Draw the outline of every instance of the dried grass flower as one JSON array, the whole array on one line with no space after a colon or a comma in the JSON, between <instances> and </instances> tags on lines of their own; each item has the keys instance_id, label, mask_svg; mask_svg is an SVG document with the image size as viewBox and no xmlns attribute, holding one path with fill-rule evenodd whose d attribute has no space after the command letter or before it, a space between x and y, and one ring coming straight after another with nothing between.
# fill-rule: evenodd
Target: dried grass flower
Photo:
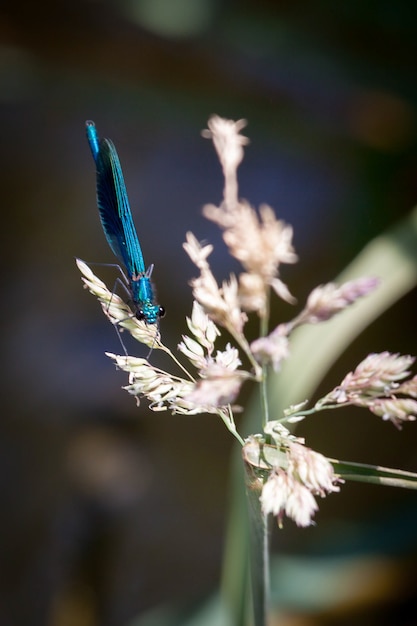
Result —
<instances>
[{"instance_id":1,"label":"dried grass flower","mask_svg":"<svg viewBox=\"0 0 417 626\"><path fill-rule=\"evenodd\" d=\"M312 291L308 298L306 308L300 315L300 322L305 323L316 323L326 321L355 302L359 298L367 295L373 291L379 284L379 280L375 277L363 277L358 279L349 281L343 284L339 287L333 283L319 286Z\"/></svg>"},{"instance_id":2,"label":"dried grass flower","mask_svg":"<svg viewBox=\"0 0 417 626\"><path fill-rule=\"evenodd\" d=\"M267 472L265 480L261 488L260 502L264 515L271 514L277 518L278 525L282 527L284 515L293 520L298 526L303 527L313 524L313 518L318 508L316 497L325 497L328 493L340 491L341 478L335 474L332 464L324 456L306 447L274 422L264 430L274 434L274 438L280 454L276 454L270 446L265 446L264 440L261 436L248 438L243 449L243 455L245 462L261 469L263 473Z\"/></svg>"},{"instance_id":3,"label":"dried grass flower","mask_svg":"<svg viewBox=\"0 0 417 626\"><path fill-rule=\"evenodd\" d=\"M126 390L139 403L145 397L151 410L187 415L207 413L219 416L241 445L245 467L250 469L252 485L260 494L259 504L264 515L273 514L281 527L285 515L302 527L311 525L318 507L316 498L340 491L342 480L327 457L305 446L305 440L292 434L287 426L326 409L333 409L348 405L363 407L398 427L417 418L417 376L409 378L414 356L384 352L369 355L333 389L310 408L306 400L288 408L280 415L270 416L267 381L271 368L277 373L291 354L291 334L301 324L325 322L374 290L379 282L374 278L359 278L340 285L330 283L316 287L310 294L303 309L290 320L281 322L269 332L271 300L274 295L291 304L297 303L281 277L282 265L295 263L298 259L294 249L292 227L277 218L272 208L264 203L257 210L239 196L237 172L249 140L240 133L247 123L243 120L234 121L212 116L203 135L212 140L224 173L224 192L220 205L206 204L203 210L205 216L220 227L230 255L240 263L242 271L218 282L208 262L214 246L200 243L190 231L183 246L199 273L191 282L194 300L191 316L186 318L187 332L178 344L181 362L162 341L158 325L139 321L126 303L108 289L84 262L76 260L86 287L98 298L105 314L116 328L126 329L134 338L153 349L163 350L174 362L181 375L176 375L154 366L149 359L108 354L118 367L129 374ZM258 383L261 389L260 432L243 439L234 421L240 391L246 380ZM258 315L259 336L248 339L250 313Z\"/></svg>"},{"instance_id":4,"label":"dried grass flower","mask_svg":"<svg viewBox=\"0 0 417 626\"><path fill-rule=\"evenodd\" d=\"M417 414L417 400L405 397L409 395L414 399L417 394L417 377L415 376L408 381L403 381L411 373L409 369L415 360L414 356L395 354L385 351L386 352L369 354L353 371L348 373L340 384L316 404L320 409L330 406L352 405L367 408L373 413L392 423L399 428L407 421L415 421Z\"/></svg>"}]
</instances>

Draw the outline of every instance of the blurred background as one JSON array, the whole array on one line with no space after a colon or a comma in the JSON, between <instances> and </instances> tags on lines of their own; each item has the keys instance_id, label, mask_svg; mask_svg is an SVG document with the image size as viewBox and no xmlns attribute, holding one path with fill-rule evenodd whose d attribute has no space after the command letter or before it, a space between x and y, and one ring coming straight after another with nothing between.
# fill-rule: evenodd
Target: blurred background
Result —
<instances>
[{"instance_id":1,"label":"blurred background","mask_svg":"<svg viewBox=\"0 0 417 626\"><path fill-rule=\"evenodd\" d=\"M83 290L74 257L98 264L115 261L103 235L96 208L94 166L85 137L85 119L94 120L101 135L111 138L117 146L146 263L155 263L153 278L168 316L162 322L163 341L174 350L186 328L184 318L192 309L188 281L196 272L181 247L187 229L216 245L211 264L220 281L235 269L215 226L201 218L203 203L220 201L223 181L213 146L199 135L211 114L250 121L245 133L252 139L240 170L240 194L256 206L267 201L295 229L294 242L301 262L284 270L283 277L301 303L315 285L332 280L371 238L406 216L417 200L417 55L415 9L413 2L360 2L241 0L78 0L54 2L2 0L0 11L0 186L2 193L2 407L0 425L0 626L122 626L134 624L139 616L159 606L193 607L218 589L227 513L231 441L221 423L212 416L180 418L139 407L120 387L127 381L103 352L120 350L117 337L93 297ZM276 580L283 624L415 624L417 502L415 494L351 483L321 504L317 527L299 531L290 524L272 535L283 561L284 581ZM402 433L359 411L320 418L300 429L310 445L330 456L417 471L416 426L407 425ZM408 295L377 321L351 348L332 371L323 388L333 386L370 351L417 352L415 294ZM112 287L115 271L105 267L94 269ZM125 339L131 352L146 357L146 349ZM276 322L293 313L275 308ZM167 365L155 352L154 363ZM360 569L344 568L345 559Z\"/></svg>"}]
</instances>

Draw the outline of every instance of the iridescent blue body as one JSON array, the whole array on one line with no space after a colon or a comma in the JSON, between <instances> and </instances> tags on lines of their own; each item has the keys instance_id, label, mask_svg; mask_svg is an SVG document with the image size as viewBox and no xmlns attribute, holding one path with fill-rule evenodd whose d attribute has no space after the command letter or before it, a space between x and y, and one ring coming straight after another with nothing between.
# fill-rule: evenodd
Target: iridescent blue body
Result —
<instances>
[{"instance_id":1,"label":"iridescent blue body","mask_svg":"<svg viewBox=\"0 0 417 626\"><path fill-rule=\"evenodd\" d=\"M135 308L136 317L153 325L165 313L164 309L155 302L152 284L150 279L153 268L153 264L146 269L140 245L134 225L130 208L122 171L117 152L113 143L107 139L99 139L94 122L86 121L86 127L87 137L96 166L97 184L97 203L103 229L107 240L113 252L119 260L126 268L130 294Z\"/></svg>"}]
</instances>

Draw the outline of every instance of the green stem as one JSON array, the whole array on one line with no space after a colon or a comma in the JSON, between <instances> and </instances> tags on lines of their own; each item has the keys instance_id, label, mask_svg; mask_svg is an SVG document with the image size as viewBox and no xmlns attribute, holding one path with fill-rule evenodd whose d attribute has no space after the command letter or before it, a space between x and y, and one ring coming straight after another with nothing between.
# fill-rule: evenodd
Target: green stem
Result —
<instances>
[{"instance_id":1,"label":"green stem","mask_svg":"<svg viewBox=\"0 0 417 626\"><path fill-rule=\"evenodd\" d=\"M269 599L269 581L270 577L268 518L262 511L259 496L259 492L248 484L247 489L251 543L251 575L254 621L254 626L266 626L267 622ZM268 395L267 391L268 369L267 365L263 363L260 384L260 398L263 429L270 420ZM266 299L265 315L260 318L260 336L264 337L268 334L269 318L269 292ZM249 476L247 472L247 481Z\"/></svg>"},{"instance_id":2,"label":"green stem","mask_svg":"<svg viewBox=\"0 0 417 626\"><path fill-rule=\"evenodd\" d=\"M262 364L262 375L260 383L260 397L261 409L263 424L263 430L270 419L269 411L268 392L267 387L268 369L267 364ZM270 305L269 304L269 292L266 297L265 310L265 315L260 318L260 337L265 337L268 333Z\"/></svg>"},{"instance_id":3,"label":"green stem","mask_svg":"<svg viewBox=\"0 0 417 626\"><path fill-rule=\"evenodd\" d=\"M229 431L234 435L243 448L244 441L237 431L234 421L232 411L229 405L227 412L227 414L225 410L219 409L218 413Z\"/></svg>"},{"instance_id":4,"label":"green stem","mask_svg":"<svg viewBox=\"0 0 417 626\"><path fill-rule=\"evenodd\" d=\"M268 370L266 365L263 365L262 368L263 373L262 378L260 382L260 395L261 411L263 423L263 429L265 428L266 424L270 421L269 406L267 390L267 374Z\"/></svg>"},{"instance_id":5,"label":"green stem","mask_svg":"<svg viewBox=\"0 0 417 626\"><path fill-rule=\"evenodd\" d=\"M324 410L328 410L337 409L348 406L352 406L350 402L346 402L338 404L327 404L329 405L320 404L320 399L315 405L315 406L310 409L303 410L294 412L295 413L286 414L281 418L275 421L282 423L284 423L293 418L301 417L305 417L319 412Z\"/></svg>"},{"instance_id":6,"label":"green stem","mask_svg":"<svg viewBox=\"0 0 417 626\"><path fill-rule=\"evenodd\" d=\"M253 368L255 373L255 377L257 381L261 379L262 374L262 370L260 366L254 358L249 345L244 335L235 331L235 329L231 327L227 327L228 332L230 333L236 342L241 348L245 353Z\"/></svg>"},{"instance_id":7,"label":"green stem","mask_svg":"<svg viewBox=\"0 0 417 626\"><path fill-rule=\"evenodd\" d=\"M191 382L195 383L196 382L194 378L188 371L175 356L171 351L170 349L165 346L161 343L160 345L160 349L168 354L177 365L187 376L191 381Z\"/></svg>"},{"instance_id":8,"label":"green stem","mask_svg":"<svg viewBox=\"0 0 417 626\"><path fill-rule=\"evenodd\" d=\"M267 620L269 597L269 539L267 517L262 513L259 497L259 492L251 483L250 472L246 466L247 493L247 497L249 516L250 538L250 562L254 626L266 626Z\"/></svg>"}]
</instances>

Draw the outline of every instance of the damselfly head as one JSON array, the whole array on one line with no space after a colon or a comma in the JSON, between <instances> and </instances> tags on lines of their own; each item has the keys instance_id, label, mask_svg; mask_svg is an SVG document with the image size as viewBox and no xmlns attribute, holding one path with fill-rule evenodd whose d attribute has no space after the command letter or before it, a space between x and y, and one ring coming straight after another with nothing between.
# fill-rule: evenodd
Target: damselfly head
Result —
<instances>
[{"instance_id":1,"label":"damselfly head","mask_svg":"<svg viewBox=\"0 0 417 626\"><path fill-rule=\"evenodd\" d=\"M138 320L144 321L148 324L155 324L160 318L164 317L166 312L164 307L159 305L145 304L145 305L137 309L135 315Z\"/></svg>"}]
</instances>

